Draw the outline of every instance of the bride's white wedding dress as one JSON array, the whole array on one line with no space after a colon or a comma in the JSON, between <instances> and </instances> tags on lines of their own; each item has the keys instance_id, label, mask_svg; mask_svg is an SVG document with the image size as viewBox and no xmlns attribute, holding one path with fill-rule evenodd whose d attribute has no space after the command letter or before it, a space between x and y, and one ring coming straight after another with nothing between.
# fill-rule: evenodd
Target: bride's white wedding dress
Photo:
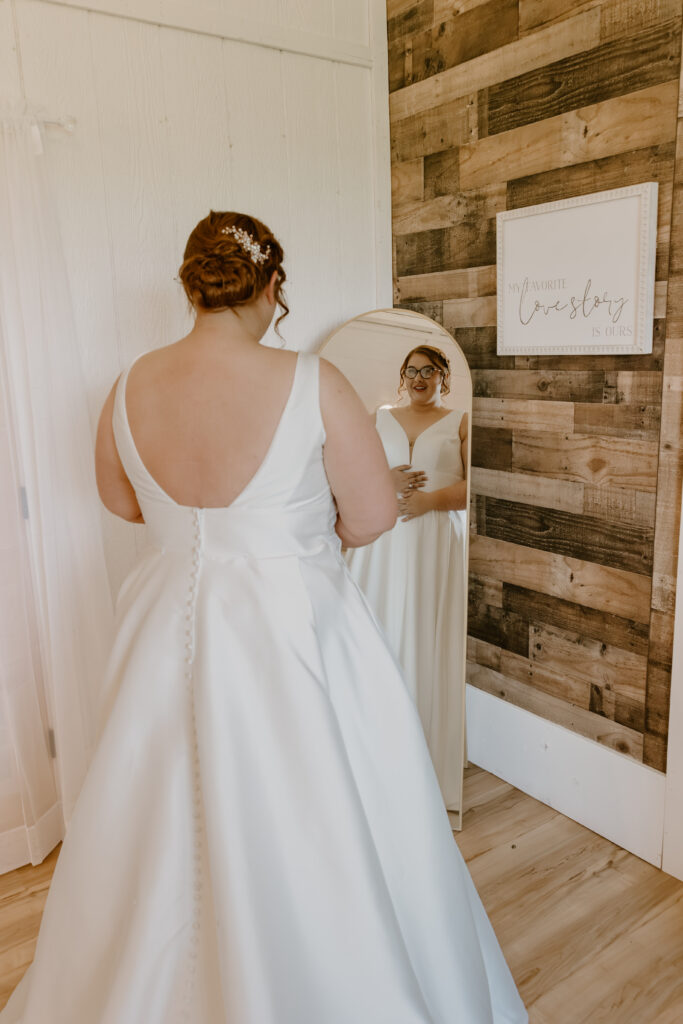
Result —
<instances>
[{"instance_id":1,"label":"bride's white wedding dress","mask_svg":"<svg viewBox=\"0 0 683 1024\"><path fill-rule=\"evenodd\" d=\"M417 706L446 807L456 812L462 809L464 742L464 682L466 639L466 574L467 516L465 510L431 511L406 522L399 521L371 544L347 551L346 560L352 575L361 588L381 624ZM427 473L425 493L447 487L465 478L459 433L463 410L453 410L420 432L411 448L406 432L389 407L380 407L376 415L376 426L390 466L409 464Z\"/></svg>"},{"instance_id":2,"label":"bride's white wedding dress","mask_svg":"<svg viewBox=\"0 0 683 1024\"><path fill-rule=\"evenodd\" d=\"M414 703L367 605L346 569L334 531L335 509L323 466L317 356L299 355L290 397L264 462L240 496L227 508L200 509L178 505L154 482L136 451L125 412L125 374L118 387L114 416L117 446L147 522L149 545L122 588L99 742L56 866L33 963L0 1016L0 1024L518 1024L528 1017L451 832Z\"/></svg>"}]
</instances>

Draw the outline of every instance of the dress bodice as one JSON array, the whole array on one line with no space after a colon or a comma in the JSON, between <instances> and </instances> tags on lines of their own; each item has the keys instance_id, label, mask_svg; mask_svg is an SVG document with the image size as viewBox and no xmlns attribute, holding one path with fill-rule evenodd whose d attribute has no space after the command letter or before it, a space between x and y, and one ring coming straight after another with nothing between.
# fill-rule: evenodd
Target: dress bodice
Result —
<instances>
[{"instance_id":1,"label":"dress bodice","mask_svg":"<svg viewBox=\"0 0 683 1024\"><path fill-rule=\"evenodd\" d=\"M114 434L121 461L134 488L147 528L148 542L163 550L193 550L200 531L204 555L220 560L243 557L262 558L314 554L327 545L340 546L334 530L336 511L324 468L322 451L325 435L319 404L319 361L316 355L299 353L291 391L266 455L249 483L228 507L198 508L179 504L166 493L147 470L135 445L127 415L125 397L129 368L120 378L116 393L113 420Z\"/></svg>"},{"instance_id":2,"label":"dress bodice","mask_svg":"<svg viewBox=\"0 0 683 1024\"><path fill-rule=\"evenodd\" d=\"M461 444L459 433L463 410L454 410L422 431L415 440L411 454L409 441L404 429L388 407L382 407L376 413L376 426L390 466L409 464L426 473L428 479L424 491L430 491L451 485L465 477L461 453Z\"/></svg>"}]
</instances>

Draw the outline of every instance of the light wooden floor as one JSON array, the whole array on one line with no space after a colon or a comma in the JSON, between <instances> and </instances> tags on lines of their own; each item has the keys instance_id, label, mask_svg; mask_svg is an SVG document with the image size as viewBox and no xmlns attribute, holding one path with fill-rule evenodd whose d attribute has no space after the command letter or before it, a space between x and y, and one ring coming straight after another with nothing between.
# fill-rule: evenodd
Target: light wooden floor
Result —
<instances>
[{"instance_id":1,"label":"light wooden floor","mask_svg":"<svg viewBox=\"0 0 683 1024\"><path fill-rule=\"evenodd\" d=\"M484 902L530 1014L530 1024L683 1024L683 882L677 881L474 766L466 772L464 829L456 838ZM46 895L58 850L38 867L25 867L0 877L0 1008L30 962Z\"/></svg>"}]
</instances>

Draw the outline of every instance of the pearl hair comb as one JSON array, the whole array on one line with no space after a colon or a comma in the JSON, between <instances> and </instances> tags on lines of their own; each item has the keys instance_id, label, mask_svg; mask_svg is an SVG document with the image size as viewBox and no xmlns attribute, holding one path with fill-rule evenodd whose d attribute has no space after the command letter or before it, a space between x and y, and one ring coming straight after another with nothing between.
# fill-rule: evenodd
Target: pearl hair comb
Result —
<instances>
[{"instance_id":1,"label":"pearl hair comb","mask_svg":"<svg viewBox=\"0 0 683 1024\"><path fill-rule=\"evenodd\" d=\"M261 265L266 262L270 254L270 246L266 246L264 250L246 230L232 226L221 229L221 233L225 235L232 235L243 249L247 252L254 263Z\"/></svg>"}]
</instances>

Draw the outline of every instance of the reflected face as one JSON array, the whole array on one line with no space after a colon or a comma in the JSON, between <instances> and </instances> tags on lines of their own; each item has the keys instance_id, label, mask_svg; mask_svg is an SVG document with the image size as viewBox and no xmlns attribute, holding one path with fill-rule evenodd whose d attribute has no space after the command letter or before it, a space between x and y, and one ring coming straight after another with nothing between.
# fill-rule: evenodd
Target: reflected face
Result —
<instances>
[{"instance_id":1,"label":"reflected face","mask_svg":"<svg viewBox=\"0 0 683 1024\"><path fill-rule=\"evenodd\" d=\"M407 369L414 367L418 372L424 367L433 367L435 372L428 379L424 379L419 372L411 379L406 375L403 382L408 396L412 404L423 406L440 403L442 378L441 370L433 364L429 357L421 353L413 353L410 358Z\"/></svg>"}]
</instances>

